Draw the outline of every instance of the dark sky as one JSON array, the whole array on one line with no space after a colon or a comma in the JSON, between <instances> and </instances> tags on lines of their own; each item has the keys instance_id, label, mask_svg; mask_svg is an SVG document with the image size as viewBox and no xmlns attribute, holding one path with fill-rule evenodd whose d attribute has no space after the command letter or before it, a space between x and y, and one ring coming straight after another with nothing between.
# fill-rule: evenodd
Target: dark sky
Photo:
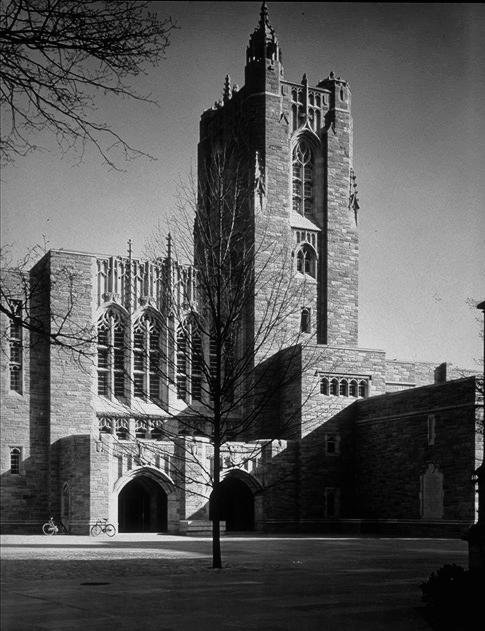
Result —
<instances>
[{"instance_id":1,"label":"dark sky","mask_svg":"<svg viewBox=\"0 0 485 631\"><path fill-rule=\"evenodd\" d=\"M268 8L282 48L286 78L297 82L305 72L313 84L333 70L351 83L354 124L354 154L361 209L359 220L361 251L360 284L360 342L363 347L384 348L391 357L453 362L471 366L481 353L475 314L465 301L485 299L484 234L484 106L485 10L483 4L433 3L270 3ZM19 255L45 234L50 247L107 253L125 253L127 238L133 238L136 256L143 254L146 239L173 211L177 181L195 167L199 114L221 96L225 73L242 85L247 40L258 22L260 2L153 2L153 9L163 15L170 15L179 23L164 61L135 82L138 89L159 101L159 108L104 98L97 113L135 144L157 157L157 161L137 160L120 173L107 170L90 151L81 165L73 166L75 159L44 151L19 160L14 168L4 170L2 192L2 238Z\"/></svg>"}]
</instances>

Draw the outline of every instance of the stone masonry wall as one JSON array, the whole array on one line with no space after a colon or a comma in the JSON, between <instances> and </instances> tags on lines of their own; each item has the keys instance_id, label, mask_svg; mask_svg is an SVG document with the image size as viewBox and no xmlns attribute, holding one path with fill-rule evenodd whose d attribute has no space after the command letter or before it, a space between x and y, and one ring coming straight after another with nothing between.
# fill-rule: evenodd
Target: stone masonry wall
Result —
<instances>
[{"instance_id":1,"label":"stone masonry wall","mask_svg":"<svg viewBox=\"0 0 485 631\"><path fill-rule=\"evenodd\" d=\"M59 514L62 486L66 481L73 486L73 499L76 503L76 521L78 529L88 530L90 519L90 439L95 419L93 400L96 380L94 330L92 326L94 319L93 257L69 252L51 251L50 256L50 302L52 331L59 330L60 322L65 320L61 326L64 333L73 335L75 344L85 337L94 341L80 347L81 353L68 351L56 346L50 347L50 441L51 445L50 462L50 504L53 514ZM72 467L60 467L65 458L62 452L64 441L67 437L74 437L75 460Z\"/></svg>"},{"instance_id":2,"label":"stone masonry wall","mask_svg":"<svg viewBox=\"0 0 485 631\"><path fill-rule=\"evenodd\" d=\"M471 479L475 464L475 424L476 416L475 379L469 378L438 385L426 386L372 398L358 403L355 439L356 449L356 498L355 515L360 518L425 521L422 517L422 477L432 464L431 471L443 476L443 505L442 520L458 520L465 524L474 520L474 488ZM428 434L430 416L435 424L434 437L430 442Z\"/></svg>"},{"instance_id":3,"label":"stone masonry wall","mask_svg":"<svg viewBox=\"0 0 485 631\"><path fill-rule=\"evenodd\" d=\"M48 453L48 356L46 339L29 332L26 328L22 328L22 393L10 391L9 356L9 346L8 339L10 320L2 313L0 319L2 345L4 352L0 361L0 383L2 404L0 436L1 441L1 528L3 532L21 531L38 533L43 522L49 517L47 495ZM36 268L40 279L34 277L25 286L17 272L3 277L11 296L24 303L24 318L28 321L31 315L40 323L44 322L48 309L48 294L42 281L45 268L41 264ZM14 446L21 449L20 474L12 474L10 470L10 451Z\"/></svg>"}]
</instances>

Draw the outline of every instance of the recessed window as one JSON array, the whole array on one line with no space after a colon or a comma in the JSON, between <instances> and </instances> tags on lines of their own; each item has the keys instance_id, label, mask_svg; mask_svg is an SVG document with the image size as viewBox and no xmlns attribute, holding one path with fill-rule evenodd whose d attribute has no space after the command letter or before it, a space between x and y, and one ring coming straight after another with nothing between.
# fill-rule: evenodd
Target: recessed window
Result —
<instances>
[{"instance_id":1,"label":"recessed window","mask_svg":"<svg viewBox=\"0 0 485 631\"><path fill-rule=\"evenodd\" d=\"M11 311L13 316L10 322L9 331L9 339L10 355L9 359L10 381L10 390L22 394L23 387L22 378L23 357L22 322L22 301L15 300L10 302Z\"/></svg>"},{"instance_id":2,"label":"recessed window","mask_svg":"<svg viewBox=\"0 0 485 631\"><path fill-rule=\"evenodd\" d=\"M134 396L156 402L160 401L161 374L160 376L161 346L161 326L157 319L151 313L144 313L135 323L133 330L133 386Z\"/></svg>"},{"instance_id":3,"label":"recessed window","mask_svg":"<svg viewBox=\"0 0 485 631\"><path fill-rule=\"evenodd\" d=\"M296 267L298 272L316 279L316 253L312 246L306 243L298 249L296 257Z\"/></svg>"},{"instance_id":4,"label":"recessed window","mask_svg":"<svg viewBox=\"0 0 485 631\"><path fill-rule=\"evenodd\" d=\"M292 174L292 186L293 184L292 198L293 210L298 213L305 216L309 216L313 215L313 199L314 177L314 158L312 149L309 144L305 139L301 139L295 147L293 151Z\"/></svg>"},{"instance_id":5,"label":"recessed window","mask_svg":"<svg viewBox=\"0 0 485 631\"><path fill-rule=\"evenodd\" d=\"M146 438L147 432L147 424L145 421L141 420L136 420L135 425L135 437L138 439L142 439Z\"/></svg>"},{"instance_id":6,"label":"recessed window","mask_svg":"<svg viewBox=\"0 0 485 631\"><path fill-rule=\"evenodd\" d=\"M301 322L300 329L302 333L310 333L311 331L311 313L310 309L304 307L301 311Z\"/></svg>"},{"instance_id":7,"label":"recessed window","mask_svg":"<svg viewBox=\"0 0 485 631\"><path fill-rule=\"evenodd\" d=\"M320 393L326 395L343 397L362 398L366 398L368 395L368 390L369 386L368 379L360 379L356 377L348 377L338 376L334 377L324 376L320 378Z\"/></svg>"},{"instance_id":8,"label":"recessed window","mask_svg":"<svg viewBox=\"0 0 485 631\"><path fill-rule=\"evenodd\" d=\"M127 419L116 419L115 426L115 433L117 438L121 440L128 440L129 436L129 428Z\"/></svg>"},{"instance_id":9,"label":"recessed window","mask_svg":"<svg viewBox=\"0 0 485 631\"><path fill-rule=\"evenodd\" d=\"M177 330L176 345L176 382L177 398L186 401L187 399L187 352L188 348L187 339L187 332L184 326L180 325Z\"/></svg>"},{"instance_id":10,"label":"recessed window","mask_svg":"<svg viewBox=\"0 0 485 631\"><path fill-rule=\"evenodd\" d=\"M114 309L108 309L101 317L98 322L97 333L97 358L98 380L98 394L102 396L119 398L125 396L125 326L124 321L120 313Z\"/></svg>"},{"instance_id":11,"label":"recessed window","mask_svg":"<svg viewBox=\"0 0 485 631\"><path fill-rule=\"evenodd\" d=\"M191 392L192 400L201 401L202 399L202 383L203 361L203 351L202 342L200 334L197 332L193 334L192 342L191 383Z\"/></svg>"},{"instance_id":12,"label":"recessed window","mask_svg":"<svg viewBox=\"0 0 485 631\"><path fill-rule=\"evenodd\" d=\"M99 426L98 424L100 434L104 433L109 434L113 433L112 432L112 420L108 418L100 418L99 421Z\"/></svg>"},{"instance_id":13,"label":"recessed window","mask_svg":"<svg viewBox=\"0 0 485 631\"><path fill-rule=\"evenodd\" d=\"M20 475L21 470L22 448L20 447L10 447L10 473L14 475Z\"/></svg>"}]
</instances>

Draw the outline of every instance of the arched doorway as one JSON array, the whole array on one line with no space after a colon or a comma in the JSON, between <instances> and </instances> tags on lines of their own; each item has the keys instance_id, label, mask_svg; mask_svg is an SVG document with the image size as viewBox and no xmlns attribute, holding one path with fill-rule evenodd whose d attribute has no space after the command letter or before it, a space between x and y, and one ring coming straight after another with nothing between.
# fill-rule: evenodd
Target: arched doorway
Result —
<instances>
[{"instance_id":1,"label":"arched doorway","mask_svg":"<svg viewBox=\"0 0 485 631\"><path fill-rule=\"evenodd\" d=\"M136 477L126 484L120 492L118 498L118 514L119 532L159 532L167 530L167 495L160 485L148 476L141 475Z\"/></svg>"},{"instance_id":2,"label":"arched doorway","mask_svg":"<svg viewBox=\"0 0 485 631\"><path fill-rule=\"evenodd\" d=\"M245 482L237 477L228 476L221 482L219 499L220 503L220 519L226 522L226 531L247 531L254 530L255 523L254 498L253 492Z\"/></svg>"}]
</instances>

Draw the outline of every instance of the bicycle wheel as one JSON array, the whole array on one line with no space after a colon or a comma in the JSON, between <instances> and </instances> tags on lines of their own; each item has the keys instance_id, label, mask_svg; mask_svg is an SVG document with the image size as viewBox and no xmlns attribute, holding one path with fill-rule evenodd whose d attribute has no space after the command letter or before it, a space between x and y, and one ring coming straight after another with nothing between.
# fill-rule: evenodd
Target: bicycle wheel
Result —
<instances>
[{"instance_id":1,"label":"bicycle wheel","mask_svg":"<svg viewBox=\"0 0 485 631\"><path fill-rule=\"evenodd\" d=\"M116 533L116 528L111 524L106 524L105 530L106 534L110 537L113 537Z\"/></svg>"},{"instance_id":2,"label":"bicycle wheel","mask_svg":"<svg viewBox=\"0 0 485 631\"><path fill-rule=\"evenodd\" d=\"M48 535L54 535L56 531L55 526L49 522L43 524L42 529L43 534Z\"/></svg>"},{"instance_id":3,"label":"bicycle wheel","mask_svg":"<svg viewBox=\"0 0 485 631\"><path fill-rule=\"evenodd\" d=\"M95 524L91 529L90 532L92 536L97 536L101 534L102 530L101 526L99 524Z\"/></svg>"}]
</instances>

